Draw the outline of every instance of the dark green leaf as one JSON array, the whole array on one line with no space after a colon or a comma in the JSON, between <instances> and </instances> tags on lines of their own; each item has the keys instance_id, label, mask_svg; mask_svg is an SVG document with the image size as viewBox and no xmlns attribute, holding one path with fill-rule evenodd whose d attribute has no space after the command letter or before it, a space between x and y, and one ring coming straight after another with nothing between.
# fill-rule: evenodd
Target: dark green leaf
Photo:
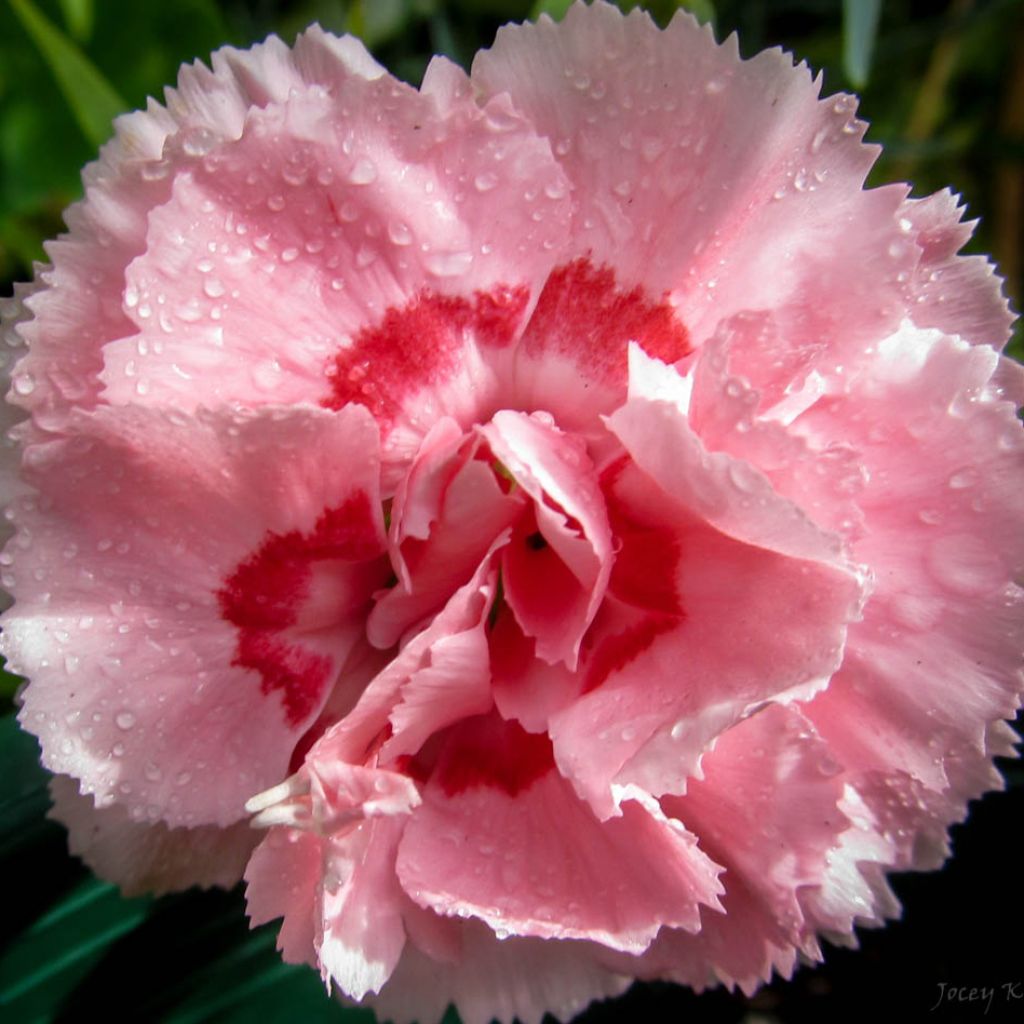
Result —
<instances>
[{"instance_id":1,"label":"dark green leaf","mask_svg":"<svg viewBox=\"0 0 1024 1024\"><path fill-rule=\"evenodd\" d=\"M36 44L60 87L83 133L93 145L99 146L110 137L112 119L128 107L112 86L78 47L54 26L30 0L9 0L21 23Z\"/></svg>"},{"instance_id":2,"label":"dark green leaf","mask_svg":"<svg viewBox=\"0 0 1024 1024\"><path fill-rule=\"evenodd\" d=\"M84 43L90 38L94 24L95 10L93 0L60 0L60 5L64 20L70 34L77 40Z\"/></svg>"}]
</instances>

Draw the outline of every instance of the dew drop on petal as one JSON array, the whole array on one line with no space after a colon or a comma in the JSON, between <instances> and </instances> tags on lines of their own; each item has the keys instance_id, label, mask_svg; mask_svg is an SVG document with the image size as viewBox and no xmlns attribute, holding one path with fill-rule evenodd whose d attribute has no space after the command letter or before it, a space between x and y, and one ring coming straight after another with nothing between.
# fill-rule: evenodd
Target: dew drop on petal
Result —
<instances>
[{"instance_id":1,"label":"dew drop on petal","mask_svg":"<svg viewBox=\"0 0 1024 1024\"><path fill-rule=\"evenodd\" d=\"M136 722L136 716L130 711L125 710L118 712L115 716L115 723L118 728L124 731L128 731L132 729Z\"/></svg>"},{"instance_id":2,"label":"dew drop on petal","mask_svg":"<svg viewBox=\"0 0 1024 1024\"><path fill-rule=\"evenodd\" d=\"M454 277L466 273L469 269L473 261L472 253L465 251L457 251L453 252L432 252L425 257L425 263L428 270L438 277Z\"/></svg>"},{"instance_id":3,"label":"dew drop on petal","mask_svg":"<svg viewBox=\"0 0 1024 1024\"><path fill-rule=\"evenodd\" d=\"M370 184L376 180L378 173L376 165L367 158L363 157L356 161L351 170L348 176L348 183L355 185L366 185Z\"/></svg>"}]
</instances>

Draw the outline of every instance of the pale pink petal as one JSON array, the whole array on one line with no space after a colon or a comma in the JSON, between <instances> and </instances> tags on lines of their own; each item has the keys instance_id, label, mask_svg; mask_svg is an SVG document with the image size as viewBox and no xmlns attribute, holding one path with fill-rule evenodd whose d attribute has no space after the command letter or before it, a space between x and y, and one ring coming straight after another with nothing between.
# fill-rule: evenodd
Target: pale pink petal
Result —
<instances>
[{"instance_id":1,"label":"pale pink petal","mask_svg":"<svg viewBox=\"0 0 1024 1024\"><path fill-rule=\"evenodd\" d=\"M496 398L496 369L521 329L526 307L548 273L569 218L566 189L543 188L563 180L546 144L500 102L482 109L467 95L452 109L441 111L434 99L385 77L372 80L350 75L331 88L295 92L282 102L250 111L239 140L210 150L196 166L177 174L167 202L151 212L145 252L126 271L125 306L133 326L104 349L106 397L110 402L171 402L191 409L197 402L238 401L249 404L311 400L334 408L360 401L397 433L386 448L399 459L416 446L437 414L448 414L467 427ZM268 286L296 297L285 309L265 303Z\"/></svg>"},{"instance_id":2,"label":"pale pink petal","mask_svg":"<svg viewBox=\"0 0 1024 1024\"><path fill-rule=\"evenodd\" d=\"M290 828L274 828L252 873L246 873L253 924L279 915L285 918L278 942L305 959L311 935L322 978L356 1000L370 991L378 991L393 971L406 940L402 919L405 902L395 876L395 852L408 814L421 802L416 786L404 775L345 763L330 756L329 746L315 744L299 775L249 801L248 810L257 811L257 824L283 823L311 830L316 840L303 839Z\"/></svg>"},{"instance_id":3,"label":"pale pink petal","mask_svg":"<svg viewBox=\"0 0 1024 1024\"><path fill-rule=\"evenodd\" d=\"M893 830L904 830L901 859L933 863L935 855L910 849L907 821L939 823L939 846L945 825L963 816L966 802L994 784L987 741L990 724L1014 714L1023 687L1020 580L1024 561L1019 524L1024 505L1019 479L1024 460L1024 438L1011 403L1004 400L996 380L998 357L992 350L908 326L879 345L856 372L854 393L817 402L802 418L806 432L843 431L860 450L871 483L858 499L865 517L865 535L856 542L854 557L881 568L863 621L850 630L844 664L829 688L810 705L807 712L835 749L873 812L887 814ZM893 818L887 806L910 800Z\"/></svg>"},{"instance_id":4,"label":"pale pink petal","mask_svg":"<svg viewBox=\"0 0 1024 1024\"><path fill-rule=\"evenodd\" d=\"M535 638L537 656L550 663L564 661L569 669L575 668L581 641L603 598L612 564L612 538L595 469L581 440L560 430L548 419L502 409L480 431L497 459L532 500L536 531L523 519L503 557L505 596L525 633Z\"/></svg>"},{"instance_id":5,"label":"pale pink petal","mask_svg":"<svg viewBox=\"0 0 1024 1024\"><path fill-rule=\"evenodd\" d=\"M778 495L788 500L823 530L850 540L863 528L863 516L856 500L867 484L859 450L844 435L804 435L793 423L820 398L845 386L838 377L828 378L808 367L805 354L790 352L771 314L740 314L725 321L695 359L689 378L688 423L706 450L724 453L757 467Z\"/></svg>"},{"instance_id":6,"label":"pale pink petal","mask_svg":"<svg viewBox=\"0 0 1024 1024\"><path fill-rule=\"evenodd\" d=\"M805 919L800 900L804 890L822 885L832 853L850 824L838 806L844 789L840 767L797 709L771 706L724 732L703 761L703 779L693 781L685 796L664 800L664 810L699 835L702 847L723 868L725 914L704 911L699 932L663 931L643 959L641 974L672 978L699 989L719 981L751 992L775 970L788 977L799 954L820 959L813 928Z\"/></svg>"},{"instance_id":7,"label":"pale pink petal","mask_svg":"<svg viewBox=\"0 0 1024 1024\"><path fill-rule=\"evenodd\" d=\"M40 493L15 505L16 534L3 556L20 600L4 619L3 649L13 667L31 678L20 716L25 726L42 738L46 766L79 778L102 808L115 801L127 807L133 820L163 820L172 825L227 824L239 818L246 798L283 778L295 745L316 718L355 642L371 595L388 577L377 483L376 427L365 411L354 407L339 413L308 409L186 415L137 409L103 410L74 418L77 437L33 445L26 453L25 476Z\"/></svg>"},{"instance_id":8,"label":"pale pink petal","mask_svg":"<svg viewBox=\"0 0 1024 1024\"><path fill-rule=\"evenodd\" d=\"M438 639L430 648L430 663L412 676L402 690L400 700L389 716L394 735L382 746L381 755L383 760L415 754L433 734L462 719L486 713L493 705L488 643L483 621L470 630Z\"/></svg>"},{"instance_id":9,"label":"pale pink petal","mask_svg":"<svg viewBox=\"0 0 1024 1024\"><path fill-rule=\"evenodd\" d=\"M395 873L395 855L404 824L400 817L369 820L344 837L328 839L324 868L325 876L322 898L323 931L318 950L321 974L328 985L335 984L346 994L358 1000L371 991L378 992L394 970L405 944L405 933L402 921L403 902Z\"/></svg>"},{"instance_id":10,"label":"pale pink petal","mask_svg":"<svg viewBox=\"0 0 1024 1024\"><path fill-rule=\"evenodd\" d=\"M861 186L878 150L860 143L865 126L854 119L856 100L842 95L819 101L820 80L777 49L741 61L735 37L716 47L709 28L680 13L662 33L640 9L625 17L613 5L573 6L559 25L542 18L538 24L501 28L493 48L476 55L472 79L485 98L508 92L514 103L549 140L574 189L573 255L610 267L627 289L640 282L654 301L668 293L680 322L697 345L712 333L719 320L743 309L785 308L794 346L828 336L834 351L893 326L904 303L896 272L913 269L917 251L912 239L907 246L896 221L906 191L899 187L863 192Z\"/></svg>"},{"instance_id":11,"label":"pale pink petal","mask_svg":"<svg viewBox=\"0 0 1024 1024\"><path fill-rule=\"evenodd\" d=\"M325 850L328 839L303 830L287 828L274 828L269 830L251 857L245 870L247 914L253 927L283 918L277 939L277 947L287 963L306 963L318 968L317 942L322 923L319 919L318 899L323 875Z\"/></svg>"},{"instance_id":12,"label":"pale pink petal","mask_svg":"<svg viewBox=\"0 0 1024 1024\"><path fill-rule=\"evenodd\" d=\"M25 344L17 329L33 316L26 306L26 300L45 286L40 280L28 284L15 284L12 297L0 299L0 506L5 508L17 497L26 493L28 488L20 478L21 451L17 438L24 439L31 428L26 425L20 426L16 435L11 433L12 428L25 418L25 413L10 401L18 391L35 390L35 380L21 372L14 374L13 370L25 353ZM5 544L13 531L7 519L0 521L0 543ZM0 592L0 607L6 608L9 603L5 593Z\"/></svg>"},{"instance_id":13,"label":"pale pink petal","mask_svg":"<svg viewBox=\"0 0 1024 1024\"><path fill-rule=\"evenodd\" d=\"M886 920L900 915L901 908L886 880L885 873L897 861L897 847L879 829L879 820L870 810L859 793L846 783L838 807L850 824L829 853L819 885L803 889L799 894L801 907L809 924L821 932L834 944L856 946L855 925L877 926Z\"/></svg>"},{"instance_id":14,"label":"pale pink petal","mask_svg":"<svg viewBox=\"0 0 1024 1024\"><path fill-rule=\"evenodd\" d=\"M380 1019L402 1024L439 1020L450 1003L454 1005L463 1024L491 1024L492 1020L538 1024L550 1014L567 1022L593 1000L616 996L627 988L632 978L601 965L601 948L594 943L566 940L555 942L513 936L500 941L487 926L471 920L458 923L462 932L462 956L457 963L440 963L408 945L390 981L379 994L365 999Z\"/></svg>"},{"instance_id":15,"label":"pale pink petal","mask_svg":"<svg viewBox=\"0 0 1024 1024\"><path fill-rule=\"evenodd\" d=\"M467 721L450 734L424 792L424 804L408 822L399 851L397 871L404 890L417 902L445 915L473 915L501 933L551 938L590 938L611 948L637 953L646 947L662 925L697 929L700 904L717 906L717 866L698 850L692 833L663 816L655 803L639 791L629 791L622 803L622 817L601 823L555 770L549 740L494 717Z\"/></svg>"},{"instance_id":16,"label":"pale pink petal","mask_svg":"<svg viewBox=\"0 0 1024 1024\"><path fill-rule=\"evenodd\" d=\"M685 409L661 396L675 370L647 357L637 346L631 347L630 400L607 419L608 426L624 446L633 461L681 511L694 516L738 540L796 558L811 559L839 566L845 563L839 538L817 527L798 506L777 494L764 474L744 459L735 458L724 452L707 451L689 424Z\"/></svg>"},{"instance_id":17,"label":"pale pink petal","mask_svg":"<svg viewBox=\"0 0 1024 1024\"><path fill-rule=\"evenodd\" d=\"M430 537L431 527L441 516L443 499L455 475L462 467L464 460L456 457L464 446L465 434L455 420L445 417L436 421L427 433L407 472L399 482L391 505L391 520L388 539L390 556L400 580L405 587L411 587L408 568L401 553L402 543L410 537L425 541Z\"/></svg>"},{"instance_id":18,"label":"pale pink petal","mask_svg":"<svg viewBox=\"0 0 1024 1024\"><path fill-rule=\"evenodd\" d=\"M391 715L402 702L406 687L410 686L420 672L427 672L423 695L434 689L432 683L440 682L434 671L434 648L440 645L449 646L451 641L480 629L487 619L495 596L497 577L494 563L497 551L507 538L500 538L481 562L472 579L456 591L430 624L407 643L368 684L351 712L329 729L319 744L321 756L359 764L378 754L382 743L394 735L396 744L402 743L391 721ZM447 709L433 702L432 709L439 714L439 723L448 724ZM467 673L466 678L473 693L477 692L477 681L474 673ZM453 654L460 651L463 640L455 640Z\"/></svg>"},{"instance_id":19,"label":"pale pink petal","mask_svg":"<svg viewBox=\"0 0 1024 1024\"><path fill-rule=\"evenodd\" d=\"M49 287L27 303L35 318L18 326L19 334L32 348L18 365L22 385L13 401L30 410L40 426L60 428L72 408L92 409L100 399L103 345L135 330L122 305L127 265L145 251L149 212L167 202L176 172L198 165L204 155L224 140L238 138L251 105L264 105L271 96L286 97L293 88L336 85L347 77L380 75L381 71L358 40L334 40L315 27L297 41L294 54L274 37L244 53L226 47L213 56L213 73L200 64L181 68L178 90L167 90L167 109L150 99L146 110L116 118L114 137L82 174L86 197L64 213L69 233L46 246L53 267L37 267L36 279Z\"/></svg>"},{"instance_id":20,"label":"pale pink petal","mask_svg":"<svg viewBox=\"0 0 1024 1024\"><path fill-rule=\"evenodd\" d=\"M247 861L260 838L244 821L226 828L206 825L190 828L171 828L163 823L133 822L123 807L113 806L98 810L91 797L80 794L76 780L58 774L50 782L50 791L54 804L49 815L67 828L70 853L79 857L98 875L117 884L126 897L151 893L158 895L195 886L232 888L241 878Z\"/></svg>"},{"instance_id":21,"label":"pale pink petal","mask_svg":"<svg viewBox=\"0 0 1024 1024\"><path fill-rule=\"evenodd\" d=\"M357 1000L370 991L378 991L393 971L406 940L402 918L405 902L395 877L394 856L408 814L421 802L416 786L404 775L346 763L330 756L329 744L315 744L298 775L251 800L247 809L258 812L255 824L287 824L287 828L273 828L247 875L250 914L254 924L279 916L285 917L278 943L299 958L307 959L311 940L323 979ZM313 833L313 839L305 838L292 829L292 824Z\"/></svg>"},{"instance_id":22,"label":"pale pink petal","mask_svg":"<svg viewBox=\"0 0 1024 1024\"><path fill-rule=\"evenodd\" d=\"M909 313L917 327L937 328L950 335L957 335L971 344L988 344L1000 351L1009 338L1014 319L993 264L987 257L979 255L963 256L956 254L970 238L977 221L962 222L965 206L960 205L960 198L947 189L922 199L907 199L900 212L900 226L913 236L921 251L921 259L906 286Z\"/></svg>"},{"instance_id":23,"label":"pale pink petal","mask_svg":"<svg viewBox=\"0 0 1024 1024\"><path fill-rule=\"evenodd\" d=\"M807 700L825 685L840 662L848 623L860 614L861 587L850 573L819 561L787 556L730 538L700 522L674 521L667 494L634 469L620 472L610 493L614 503L629 502L616 512L616 529L625 542L618 555L610 589L616 601L607 601L591 633L587 660L583 661L584 694L552 717L550 728L560 769L603 818L615 813L614 784L634 783L656 795L685 792L687 777L698 771L701 756L717 735L766 701ZM650 582L659 570L668 576L668 584ZM654 434L647 439L648 450L663 442Z\"/></svg>"},{"instance_id":24,"label":"pale pink petal","mask_svg":"<svg viewBox=\"0 0 1024 1024\"><path fill-rule=\"evenodd\" d=\"M357 1000L381 988L393 972L406 943L402 915L406 903L394 875L394 856L404 819L400 816L369 819L344 833L325 836L284 828L272 829L254 855L246 872L248 913L254 926L283 916L277 944L287 962L307 962L318 967L325 982Z\"/></svg>"}]
</instances>

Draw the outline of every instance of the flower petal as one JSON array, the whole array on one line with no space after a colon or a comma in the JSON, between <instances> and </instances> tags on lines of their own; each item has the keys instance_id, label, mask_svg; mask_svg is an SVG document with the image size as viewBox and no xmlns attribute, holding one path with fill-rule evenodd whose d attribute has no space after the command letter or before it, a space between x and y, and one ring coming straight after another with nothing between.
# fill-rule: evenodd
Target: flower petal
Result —
<instances>
[{"instance_id":1,"label":"flower petal","mask_svg":"<svg viewBox=\"0 0 1024 1024\"><path fill-rule=\"evenodd\" d=\"M1014 319L1003 291L1002 283L989 259L980 255L962 256L956 253L970 238L975 222L962 223L964 208L957 197L948 189L922 199L907 199L901 211L900 226L912 233L921 249L921 259L907 285L908 308L915 324L922 328L937 328L950 335L957 335L972 344L986 344L1001 350L1009 338Z\"/></svg>"},{"instance_id":2,"label":"flower petal","mask_svg":"<svg viewBox=\"0 0 1024 1024\"><path fill-rule=\"evenodd\" d=\"M603 598L612 564L612 538L595 469L580 439L562 432L547 419L503 409L479 430L502 465L532 499L536 530L521 538L517 533L503 557L505 596L525 633L535 638L537 656L550 663L562 661L571 669L576 667L580 643Z\"/></svg>"},{"instance_id":3,"label":"flower petal","mask_svg":"<svg viewBox=\"0 0 1024 1024\"><path fill-rule=\"evenodd\" d=\"M686 450L673 433L677 409L663 401L647 405L664 413L652 428L637 414L629 422L629 439L647 464L674 478L657 481L635 466L613 466L606 475L606 492L621 545L607 600L587 639L587 657L582 663L584 686L579 698L553 715L549 726L560 768L603 819L617 812L613 784L633 783L656 795L685 792L687 777L698 771L702 755L718 734L767 701L808 700L825 685L841 661L847 625L861 614L862 588L856 576L838 565L808 557L793 557L721 533L704 521L729 515L731 532L763 537L768 546L834 557L832 544L793 509L784 511L777 528L770 521L771 503L786 509L767 484L759 485L766 505L754 506L745 488L728 500L721 500L737 483L727 473L706 472L715 456L701 456L700 468L686 484ZM697 518L672 503L677 494L705 511ZM754 507L769 521L756 522Z\"/></svg>"},{"instance_id":4,"label":"flower petal","mask_svg":"<svg viewBox=\"0 0 1024 1024\"><path fill-rule=\"evenodd\" d=\"M699 345L723 318L745 309L789 308L789 329L800 339L831 337L834 349L894 324L903 302L895 271L912 269L918 253L913 242L905 245L896 220L906 190L899 187L863 192L862 185L878 149L860 144L865 126L854 119L855 97L842 95L819 101L820 81L778 49L741 61L735 37L716 47L709 28L680 12L664 32L640 9L625 17L611 4L574 5L558 25L543 18L535 25L502 27L492 48L476 55L472 78L485 99L505 93L551 143L570 180L577 203L572 233L574 257L589 254L595 265L609 265L627 288L639 282L655 297L667 293L695 344Z\"/></svg>"},{"instance_id":5,"label":"flower petal","mask_svg":"<svg viewBox=\"0 0 1024 1024\"><path fill-rule=\"evenodd\" d=\"M561 1020L570 1020L592 1000L618 995L628 987L631 979L600 964L601 948L593 943L565 940L557 942L511 936L501 941L483 924L472 920L458 923L463 933L461 958L455 963L440 963L408 945L390 981L380 994L366 999L379 1018L400 1024L441 1019L449 1003L453 1003L463 1024L489 1024L494 1020L539 1024L551 1013Z\"/></svg>"},{"instance_id":6,"label":"flower petal","mask_svg":"<svg viewBox=\"0 0 1024 1024\"><path fill-rule=\"evenodd\" d=\"M870 482L858 499L865 518L865 533L855 544L854 557L884 567L862 621L851 629L842 670L806 711L846 765L870 808L904 831L901 857L908 861L934 856L910 849L909 819L940 821L940 829L964 815L966 801L995 784L988 747L990 725L1015 713L1023 687L1020 577L1024 569L1024 547L1018 527L1024 507L1018 478L1024 465L1024 433L998 383L998 357L992 350L907 325L856 367L852 393L820 401L804 414L805 429L817 433L842 431L859 448ZM893 819L887 806L895 800L909 802Z\"/></svg>"},{"instance_id":7,"label":"flower petal","mask_svg":"<svg viewBox=\"0 0 1024 1024\"><path fill-rule=\"evenodd\" d=\"M51 780L50 791L54 804L49 816L67 827L69 849L101 877L115 882L127 897L150 893L160 895L196 886L232 888L241 878L247 861L260 837L244 821L223 829L210 825L191 828L171 828L161 822L134 822L124 808L116 805L98 810L91 797L80 794L77 781L59 774Z\"/></svg>"},{"instance_id":8,"label":"flower petal","mask_svg":"<svg viewBox=\"0 0 1024 1024\"><path fill-rule=\"evenodd\" d=\"M149 212L167 201L173 179L170 170L198 164L204 154L223 140L238 137L250 107L286 98L292 88L333 87L350 75L372 77L383 73L358 40L337 40L315 27L298 39L293 54L276 36L244 53L227 47L213 55L213 72L198 63L181 69L178 90L168 90L166 109L150 99L146 110L116 118L114 138L101 150L100 159L83 170L84 200L70 207L64 216L70 232L46 247L53 267L37 267L37 279L49 286L27 302L34 318L16 329L31 348L17 368L23 384L12 400L30 411L41 427L60 429L72 408L93 409L100 399L103 345L134 331L120 298L125 291L125 267L145 251Z\"/></svg>"},{"instance_id":9,"label":"flower petal","mask_svg":"<svg viewBox=\"0 0 1024 1024\"><path fill-rule=\"evenodd\" d=\"M466 438L466 445L452 437L436 467L422 465L440 455L432 447L416 458L412 468L422 467L397 497L392 512L391 549L400 574L398 584L379 598L367 622L367 636L377 647L388 648L443 607L454 590L470 580L498 537L522 514L523 496L505 493L490 465L474 457L475 438Z\"/></svg>"},{"instance_id":10,"label":"flower petal","mask_svg":"<svg viewBox=\"0 0 1024 1024\"><path fill-rule=\"evenodd\" d=\"M547 737L529 735L513 723L503 723L496 717L467 721L450 734L424 793L424 804L408 823L399 851L397 870L403 887L415 901L442 914L479 917L501 934L592 939L614 949L637 953L647 946L662 925L697 929L699 904L717 905L717 867L698 849L692 834L663 816L654 802L638 791L630 791L622 804L622 818L600 823L555 770Z\"/></svg>"},{"instance_id":11,"label":"flower petal","mask_svg":"<svg viewBox=\"0 0 1024 1024\"><path fill-rule=\"evenodd\" d=\"M799 953L814 960L820 958L812 924L806 921L800 900L806 889L821 886L828 870L831 852L851 825L838 806L844 790L841 769L798 710L772 705L724 732L703 761L703 778L692 783L685 796L665 799L664 810L699 835L710 856L724 867L724 914L703 912L700 930L694 934L664 930L645 956L641 973L678 980L699 989L719 981L752 992L761 982L769 980L773 969L789 977Z\"/></svg>"},{"instance_id":12,"label":"flower petal","mask_svg":"<svg viewBox=\"0 0 1024 1024\"><path fill-rule=\"evenodd\" d=\"M482 109L467 94L449 109L386 76L369 80L353 74L327 89L298 90L286 100L249 112L240 138L211 149L199 163L177 174L167 199L150 213L145 251L126 271L125 307L133 327L114 336L104 350L105 399L119 405L140 399L192 409L196 403L314 401L337 409L351 400L365 404L385 426L385 450L399 458L414 450L439 411L468 426L495 397L501 352L518 336L530 298L546 278L569 216L565 191L551 199L543 187L563 177L544 142L500 100ZM265 302L270 287L297 299L281 308ZM525 188L535 189L532 200L522 201Z\"/></svg>"},{"instance_id":13,"label":"flower petal","mask_svg":"<svg viewBox=\"0 0 1024 1024\"><path fill-rule=\"evenodd\" d=\"M8 579L18 583L18 605L5 616L3 646L12 666L33 679L25 694L21 722L43 739L43 760L52 770L77 776L102 809L115 801L127 807L133 820L163 820L172 825L227 824L239 818L246 798L284 777L293 748L330 694L334 677L357 639L355 625L387 571L377 488L376 427L366 412L355 407L338 414L311 409L185 415L136 409L106 410L75 418L77 437L35 445L26 454L26 476L40 493L16 505L17 534L4 555Z\"/></svg>"}]
</instances>

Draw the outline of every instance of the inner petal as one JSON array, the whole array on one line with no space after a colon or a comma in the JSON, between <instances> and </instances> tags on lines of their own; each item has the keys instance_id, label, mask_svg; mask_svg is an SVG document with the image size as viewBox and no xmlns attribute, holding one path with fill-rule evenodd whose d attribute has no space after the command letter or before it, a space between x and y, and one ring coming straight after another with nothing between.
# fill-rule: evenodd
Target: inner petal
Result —
<instances>
[{"instance_id":1,"label":"inner petal","mask_svg":"<svg viewBox=\"0 0 1024 1024\"><path fill-rule=\"evenodd\" d=\"M613 559L612 536L595 468L582 439L561 431L548 416L501 410L480 430L496 458L533 502L529 517L518 521L515 537L518 542L509 546L504 560L506 596L525 632L537 641L537 655L550 663L563 660L570 669L576 668L581 640L604 598Z\"/></svg>"}]
</instances>

